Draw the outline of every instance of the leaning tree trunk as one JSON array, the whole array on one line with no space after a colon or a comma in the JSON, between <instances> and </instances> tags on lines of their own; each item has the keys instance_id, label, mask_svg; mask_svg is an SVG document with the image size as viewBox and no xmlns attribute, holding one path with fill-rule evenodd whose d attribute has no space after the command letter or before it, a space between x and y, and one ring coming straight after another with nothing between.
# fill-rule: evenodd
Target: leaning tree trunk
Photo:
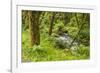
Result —
<instances>
[{"instance_id":1,"label":"leaning tree trunk","mask_svg":"<svg viewBox=\"0 0 100 73\"><path fill-rule=\"evenodd\" d=\"M36 45L40 44L40 39L39 26L39 18L40 12L34 12L36 11L32 12L34 11L28 11L29 21L29 37L30 35L29 39L30 43L29 42L31 48L35 43Z\"/></svg>"},{"instance_id":2,"label":"leaning tree trunk","mask_svg":"<svg viewBox=\"0 0 100 73\"><path fill-rule=\"evenodd\" d=\"M77 38L78 38L81 31L84 25L84 21L85 17L84 19L84 13L83 15L82 22L80 26L80 29L79 27L79 23L78 19L77 14L75 14L76 20L78 27L78 31L76 35L73 40L69 46L70 49L73 45L73 44Z\"/></svg>"}]
</instances>

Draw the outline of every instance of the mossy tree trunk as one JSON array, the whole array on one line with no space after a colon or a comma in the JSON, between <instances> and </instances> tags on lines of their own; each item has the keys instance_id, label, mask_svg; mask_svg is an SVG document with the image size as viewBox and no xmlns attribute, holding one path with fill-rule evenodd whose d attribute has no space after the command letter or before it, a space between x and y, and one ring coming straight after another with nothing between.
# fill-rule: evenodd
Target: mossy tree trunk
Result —
<instances>
[{"instance_id":1,"label":"mossy tree trunk","mask_svg":"<svg viewBox=\"0 0 100 73\"><path fill-rule=\"evenodd\" d=\"M39 26L39 20L40 12L34 11L28 11L29 21L29 38L30 44L29 42L30 46L31 47L36 44L37 45L41 44L40 43L40 39Z\"/></svg>"}]
</instances>

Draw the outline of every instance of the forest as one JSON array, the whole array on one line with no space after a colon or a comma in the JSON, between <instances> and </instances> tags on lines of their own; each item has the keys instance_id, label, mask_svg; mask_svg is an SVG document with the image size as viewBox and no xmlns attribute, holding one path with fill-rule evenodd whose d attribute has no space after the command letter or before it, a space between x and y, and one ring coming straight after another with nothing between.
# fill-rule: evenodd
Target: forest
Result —
<instances>
[{"instance_id":1,"label":"forest","mask_svg":"<svg viewBox=\"0 0 100 73\"><path fill-rule=\"evenodd\" d=\"M66 12L48 11L37 11L27 10L23 10L21 11L22 25L22 57L21 55L22 62L37 62L54 61L59 61L76 60L86 60L90 58L90 15L89 13L73 12Z\"/></svg>"}]
</instances>

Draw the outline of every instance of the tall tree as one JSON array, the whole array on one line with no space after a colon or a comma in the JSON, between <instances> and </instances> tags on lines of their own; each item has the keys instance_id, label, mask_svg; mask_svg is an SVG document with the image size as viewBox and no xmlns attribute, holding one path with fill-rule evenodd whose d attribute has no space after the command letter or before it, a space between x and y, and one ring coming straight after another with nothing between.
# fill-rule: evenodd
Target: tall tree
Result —
<instances>
[{"instance_id":1,"label":"tall tree","mask_svg":"<svg viewBox=\"0 0 100 73\"><path fill-rule=\"evenodd\" d=\"M23 10L22 12L22 16L23 26L23 30L25 30L29 28L28 21L28 11L27 10Z\"/></svg>"},{"instance_id":2,"label":"tall tree","mask_svg":"<svg viewBox=\"0 0 100 73\"><path fill-rule=\"evenodd\" d=\"M75 13L75 16L78 28L79 30L79 23L80 25L78 18L77 13Z\"/></svg>"},{"instance_id":3,"label":"tall tree","mask_svg":"<svg viewBox=\"0 0 100 73\"><path fill-rule=\"evenodd\" d=\"M39 20L40 12L36 11L28 11L29 21L29 30L30 38L29 36L30 42L30 47L32 47L35 43L36 45L40 44L40 39L39 26Z\"/></svg>"},{"instance_id":4,"label":"tall tree","mask_svg":"<svg viewBox=\"0 0 100 73\"><path fill-rule=\"evenodd\" d=\"M84 22L85 18L83 13L82 23L80 24L76 13L75 12L75 16L78 27L78 31L76 35L69 46L70 49L73 45L73 44L78 37L79 39L79 35L82 29L85 24ZM80 26L79 27L79 25L80 25Z\"/></svg>"},{"instance_id":5,"label":"tall tree","mask_svg":"<svg viewBox=\"0 0 100 73\"><path fill-rule=\"evenodd\" d=\"M65 11L64 16L64 25L68 24L70 20L71 14L72 13L66 13Z\"/></svg>"},{"instance_id":6,"label":"tall tree","mask_svg":"<svg viewBox=\"0 0 100 73\"><path fill-rule=\"evenodd\" d=\"M57 13L53 12L51 18L50 26L49 31L49 35L53 34L52 33L53 26L55 15Z\"/></svg>"}]
</instances>

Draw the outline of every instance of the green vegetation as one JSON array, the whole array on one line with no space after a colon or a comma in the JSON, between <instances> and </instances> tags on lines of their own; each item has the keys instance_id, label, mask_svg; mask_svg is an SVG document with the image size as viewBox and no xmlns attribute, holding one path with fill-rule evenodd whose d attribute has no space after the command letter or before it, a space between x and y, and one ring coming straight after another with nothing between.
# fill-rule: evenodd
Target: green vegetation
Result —
<instances>
[{"instance_id":1,"label":"green vegetation","mask_svg":"<svg viewBox=\"0 0 100 73\"><path fill-rule=\"evenodd\" d=\"M73 60L82 60L89 59L90 57L90 15L89 13L85 13L65 12L55 12L37 11L32 11L22 10L22 62L32 62L49 61L56 61Z\"/></svg>"}]
</instances>

